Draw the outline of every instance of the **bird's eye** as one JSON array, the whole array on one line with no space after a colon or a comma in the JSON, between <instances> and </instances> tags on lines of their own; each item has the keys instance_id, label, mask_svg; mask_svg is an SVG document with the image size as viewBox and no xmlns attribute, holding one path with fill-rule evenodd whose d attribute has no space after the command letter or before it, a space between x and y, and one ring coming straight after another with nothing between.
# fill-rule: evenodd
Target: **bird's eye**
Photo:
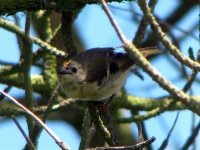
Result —
<instances>
[{"instance_id":1,"label":"bird's eye","mask_svg":"<svg viewBox=\"0 0 200 150\"><path fill-rule=\"evenodd\" d=\"M71 69L73 73L76 73L77 72L77 68L76 67L72 67Z\"/></svg>"}]
</instances>

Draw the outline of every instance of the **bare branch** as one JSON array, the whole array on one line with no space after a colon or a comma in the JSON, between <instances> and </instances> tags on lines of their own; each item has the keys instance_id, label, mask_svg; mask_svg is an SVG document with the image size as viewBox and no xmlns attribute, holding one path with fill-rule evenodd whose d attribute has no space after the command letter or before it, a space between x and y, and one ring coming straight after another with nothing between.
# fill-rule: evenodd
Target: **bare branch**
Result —
<instances>
[{"instance_id":1,"label":"bare branch","mask_svg":"<svg viewBox=\"0 0 200 150\"><path fill-rule=\"evenodd\" d=\"M119 26L113 17L105 1L106 0L101 0L102 5L105 12L109 19L109 21L110 21L118 36L122 42L122 43L126 43L127 41L121 30Z\"/></svg>"}]
</instances>

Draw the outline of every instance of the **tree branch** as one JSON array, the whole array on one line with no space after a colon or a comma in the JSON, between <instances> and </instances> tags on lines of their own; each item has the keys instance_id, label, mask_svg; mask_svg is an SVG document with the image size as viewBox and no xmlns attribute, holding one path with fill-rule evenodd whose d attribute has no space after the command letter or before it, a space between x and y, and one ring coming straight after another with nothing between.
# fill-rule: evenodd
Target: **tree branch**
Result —
<instances>
[{"instance_id":1,"label":"tree branch","mask_svg":"<svg viewBox=\"0 0 200 150\"><path fill-rule=\"evenodd\" d=\"M114 98L112 102L111 101L110 109L126 109L138 111L154 111L157 109L159 109L163 111L161 112L169 111L182 110L186 109L185 105L184 105L179 102L175 103L174 102L172 106L168 107L167 106L174 101L170 98L151 99L145 98L140 98L132 96L128 96L127 100L122 97ZM16 115L20 115L24 114L24 112L11 104L10 103L1 101L0 110L0 115L3 116L11 116L12 114ZM61 101L53 105L51 111L57 111L64 108L70 104L75 102L74 100L70 99L64 100L62 99ZM33 112L40 114L45 113L47 106L39 106L33 108ZM200 97L193 97L196 101L200 101Z\"/></svg>"},{"instance_id":2,"label":"tree branch","mask_svg":"<svg viewBox=\"0 0 200 150\"><path fill-rule=\"evenodd\" d=\"M55 47L54 47L38 38L31 36L27 36L27 37L25 36L25 32L16 25L4 19L0 18L0 27L2 27L6 29L11 32L15 33L23 38L25 37L31 42L32 42L38 45L48 51L48 52L57 56L65 57L65 53L61 50L60 50Z\"/></svg>"},{"instance_id":3,"label":"tree branch","mask_svg":"<svg viewBox=\"0 0 200 150\"><path fill-rule=\"evenodd\" d=\"M25 113L29 115L37 121L46 131L55 141L62 150L69 150L69 148L66 144L62 142L60 138L49 128L47 128L49 127L44 124L46 123L42 123L44 122L32 112L29 110L15 99L0 89L0 93L1 93L7 97L14 103L24 111L25 111Z\"/></svg>"},{"instance_id":4,"label":"tree branch","mask_svg":"<svg viewBox=\"0 0 200 150\"><path fill-rule=\"evenodd\" d=\"M140 22L139 26L134 39L133 38L133 42L137 47L141 47L142 41L144 38L148 24L148 23L145 17L142 17L141 21ZM157 0L152 0L149 2L149 6L152 10L153 11L155 6L157 2Z\"/></svg>"},{"instance_id":5,"label":"tree branch","mask_svg":"<svg viewBox=\"0 0 200 150\"><path fill-rule=\"evenodd\" d=\"M191 145L195 142L194 141L198 135L200 128L200 121L197 126L193 129L192 133L189 137L186 142L181 149L182 150L187 150L190 146Z\"/></svg>"},{"instance_id":6,"label":"tree branch","mask_svg":"<svg viewBox=\"0 0 200 150\"><path fill-rule=\"evenodd\" d=\"M110 11L107 6L106 2L103 0L101 0L101 2L106 13L110 21L118 35L118 36L123 44L126 51L130 56L132 59L136 61L138 66L139 66L152 77L152 79L158 83L161 87L167 91L173 96L182 102L186 105L187 105L190 110L200 115L200 102L196 101L195 101L192 99L182 91L181 91L175 87L172 83L167 80L149 63L135 46L134 44L133 44L125 38L122 34L122 32L116 22L112 16Z\"/></svg>"},{"instance_id":7,"label":"tree branch","mask_svg":"<svg viewBox=\"0 0 200 150\"><path fill-rule=\"evenodd\" d=\"M21 11L31 11L46 10L65 11L73 11L77 8L79 8L86 5L87 4L96 4L99 2L97 1L91 0L87 0L69 1L70 0L66 1L46 0L9 0L0 0L0 14L15 13ZM130 1L132 0L109 0L109 2L117 2Z\"/></svg>"},{"instance_id":8,"label":"tree branch","mask_svg":"<svg viewBox=\"0 0 200 150\"><path fill-rule=\"evenodd\" d=\"M147 146L149 145L157 139L154 137L152 137L148 139L149 140L144 141L132 146L125 146L111 147L100 147L85 149L88 150L138 150L142 149Z\"/></svg>"},{"instance_id":9,"label":"tree branch","mask_svg":"<svg viewBox=\"0 0 200 150\"><path fill-rule=\"evenodd\" d=\"M162 30L155 18L151 12L151 10L148 6L146 2L146 0L142 0L138 1L141 8L144 14L144 15L151 25L153 29L156 33L158 36L160 40L169 52L181 63L191 68L197 70L195 71L200 71L200 65L199 63L194 61L189 58L185 57L175 45L173 45L167 37L165 33Z\"/></svg>"},{"instance_id":10,"label":"tree branch","mask_svg":"<svg viewBox=\"0 0 200 150\"><path fill-rule=\"evenodd\" d=\"M22 62L24 73L24 84L25 92L25 96L26 102L25 100L26 107L32 110L33 104L32 93L33 95L33 90L31 82L31 76L30 74L32 62L32 43L29 42L26 37L28 37L30 32L30 31L31 14L27 13L26 17L25 30L25 36L23 40L22 56L20 57L24 60ZM26 118L28 126L29 138L31 138L30 135L34 126L34 122L33 118L28 115L26 115ZM30 145L31 144L27 143L28 148L31 149Z\"/></svg>"},{"instance_id":11,"label":"tree branch","mask_svg":"<svg viewBox=\"0 0 200 150\"><path fill-rule=\"evenodd\" d=\"M78 12L70 11L66 12L62 12L62 20L61 18L62 23L61 24L62 38L65 45L66 51L69 55L70 56L74 56L78 51L72 37L72 26L77 14L75 13L79 13L80 9Z\"/></svg>"}]
</instances>

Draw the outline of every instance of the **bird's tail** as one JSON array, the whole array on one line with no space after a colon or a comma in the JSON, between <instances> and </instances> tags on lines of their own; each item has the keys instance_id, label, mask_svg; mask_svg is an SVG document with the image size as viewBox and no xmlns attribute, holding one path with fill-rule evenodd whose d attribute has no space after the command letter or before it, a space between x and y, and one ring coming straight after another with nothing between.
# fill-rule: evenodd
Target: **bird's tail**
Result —
<instances>
[{"instance_id":1,"label":"bird's tail","mask_svg":"<svg viewBox=\"0 0 200 150\"><path fill-rule=\"evenodd\" d=\"M146 57L160 53L162 52L157 48L158 47L152 46L150 47L141 48L139 49L141 53L142 53L144 57Z\"/></svg>"},{"instance_id":2,"label":"bird's tail","mask_svg":"<svg viewBox=\"0 0 200 150\"><path fill-rule=\"evenodd\" d=\"M123 56L122 54L120 58L119 56L117 61L116 59L116 61L119 67L119 70L124 71L129 69L134 65L135 61L130 58L130 57L126 52ZM139 49L143 56L146 57L160 53L162 52L156 47L153 46L149 47L141 48Z\"/></svg>"}]
</instances>

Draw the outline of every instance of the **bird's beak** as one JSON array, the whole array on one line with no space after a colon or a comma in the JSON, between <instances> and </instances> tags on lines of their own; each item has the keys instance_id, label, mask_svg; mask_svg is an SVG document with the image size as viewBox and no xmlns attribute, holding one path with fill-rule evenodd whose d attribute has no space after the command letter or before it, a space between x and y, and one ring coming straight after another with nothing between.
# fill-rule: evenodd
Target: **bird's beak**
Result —
<instances>
[{"instance_id":1,"label":"bird's beak","mask_svg":"<svg viewBox=\"0 0 200 150\"><path fill-rule=\"evenodd\" d=\"M68 69L66 69L63 67L61 67L58 72L59 75L72 74L72 71Z\"/></svg>"}]
</instances>

